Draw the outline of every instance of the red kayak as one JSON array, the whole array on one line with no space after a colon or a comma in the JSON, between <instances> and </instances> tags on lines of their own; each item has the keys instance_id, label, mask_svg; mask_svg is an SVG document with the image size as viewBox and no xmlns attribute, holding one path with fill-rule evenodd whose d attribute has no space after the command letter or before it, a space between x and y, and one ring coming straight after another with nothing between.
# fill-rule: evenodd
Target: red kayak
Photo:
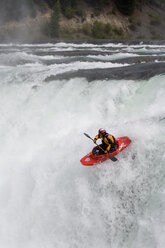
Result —
<instances>
[{"instance_id":1,"label":"red kayak","mask_svg":"<svg viewBox=\"0 0 165 248\"><path fill-rule=\"evenodd\" d=\"M93 154L93 150L96 148L94 147L91 153L90 153L83 157L80 161L83 165L87 166L91 166L96 165L96 164L101 163L109 159L109 158L108 154L95 155ZM120 152L126 148L131 142L131 140L126 136L122 137L120 137L116 139L117 144L117 148L114 152L110 153L113 156L117 155Z\"/></svg>"}]
</instances>

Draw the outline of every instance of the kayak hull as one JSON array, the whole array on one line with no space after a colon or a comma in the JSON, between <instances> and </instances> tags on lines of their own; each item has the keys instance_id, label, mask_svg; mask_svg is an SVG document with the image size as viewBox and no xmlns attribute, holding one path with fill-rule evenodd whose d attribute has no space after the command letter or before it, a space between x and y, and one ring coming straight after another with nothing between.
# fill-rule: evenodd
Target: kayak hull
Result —
<instances>
[{"instance_id":1,"label":"kayak hull","mask_svg":"<svg viewBox=\"0 0 165 248\"><path fill-rule=\"evenodd\" d=\"M94 155L93 154L91 151L90 153L83 157L80 161L83 165L88 166L92 166L103 162L109 159L109 158L108 154ZM116 155L127 147L131 142L131 140L126 136L122 137L120 137L116 139L116 140L118 147L114 152L110 153L112 156L116 156ZM95 148L94 146L93 150Z\"/></svg>"}]
</instances>

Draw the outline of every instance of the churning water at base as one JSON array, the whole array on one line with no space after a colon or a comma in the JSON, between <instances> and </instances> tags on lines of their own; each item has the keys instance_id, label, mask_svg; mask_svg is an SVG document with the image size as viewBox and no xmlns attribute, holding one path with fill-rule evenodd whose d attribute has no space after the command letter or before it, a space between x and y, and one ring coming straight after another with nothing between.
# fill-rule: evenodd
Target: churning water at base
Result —
<instances>
[{"instance_id":1,"label":"churning water at base","mask_svg":"<svg viewBox=\"0 0 165 248\"><path fill-rule=\"evenodd\" d=\"M72 78L68 80L53 80L48 83L44 80L51 75L82 69L122 67L128 66L128 63L113 62L115 56L125 58L137 56L141 57L147 52L151 57L163 50L165 46L157 46L137 45L133 46L118 44L95 45L89 44L76 44L58 43L60 44L0 46L0 181L0 247L7 248L86 248L90 247L101 248L164 248L165 239L164 235L165 227L165 114L165 75L157 75L147 80L96 80L89 83L86 78ZM79 160L92 149L93 143L84 136L84 132L94 137L101 126L117 137L128 135L132 141L130 146L117 156L119 161L115 164L111 161L92 167L81 166ZM89 56L95 51L94 59L89 61ZM86 55L75 55L78 53L86 52ZM112 53L108 61L107 53Z\"/></svg>"}]
</instances>

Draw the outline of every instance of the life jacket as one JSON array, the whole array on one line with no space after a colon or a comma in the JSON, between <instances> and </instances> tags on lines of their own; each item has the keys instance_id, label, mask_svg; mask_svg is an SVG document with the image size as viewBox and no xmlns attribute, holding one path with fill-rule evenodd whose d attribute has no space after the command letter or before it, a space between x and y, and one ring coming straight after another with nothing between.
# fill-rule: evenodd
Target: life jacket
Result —
<instances>
[{"instance_id":1,"label":"life jacket","mask_svg":"<svg viewBox=\"0 0 165 248\"><path fill-rule=\"evenodd\" d=\"M100 137L100 136L99 134L95 136L96 141L97 139L102 138L102 145L104 148L105 149L108 151L110 151L111 148L115 148L116 141L114 136L107 133L102 137Z\"/></svg>"},{"instance_id":2,"label":"life jacket","mask_svg":"<svg viewBox=\"0 0 165 248\"><path fill-rule=\"evenodd\" d=\"M106 133L102 139L102 143L106 148L107 151L111 150L110 149L115 147L115 140L114 136L107 133Z\"/></svg>"}]
</instances>

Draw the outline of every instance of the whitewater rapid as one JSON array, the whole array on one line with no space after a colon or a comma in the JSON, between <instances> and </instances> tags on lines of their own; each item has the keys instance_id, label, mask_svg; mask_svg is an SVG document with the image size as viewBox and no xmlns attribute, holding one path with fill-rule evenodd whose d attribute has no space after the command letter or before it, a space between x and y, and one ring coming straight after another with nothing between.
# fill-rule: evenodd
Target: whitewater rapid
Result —
<instances>
[{"instance_id":1,"label":"whitewater rapid","mask_svg":"<svg viewBox=\"0 0 165 248\"><path fill-rule=\"evenodd\" d=\"M69 72L76 72L80 70L105 69L120 68L124 71L129 65L126 59L150 56L152 63L160 63L153 56L165 56L165 45L108 43L104 44L72 43L61 43L52 44L0 44L0 221L0 247L7 248L87 248L91 247L100 248L164 248L165 239L164 235L165 227L165 105L165 75L157 73L148 79L134 80L108 78L100 80L89 81L84 77L45 81L51 76L62 75ZM116 137L127 136L132 140L131 145L116 157L120 160L116 164L111 161L92 167L85 167L80 164L80 159L92 149L93 143L82 134L85 132L94 137L101 126ZM132 74L136 71L136 61L133 61L134 70ZM147 64L145 60L140 64Z\"/></svg>"}]
</instances>

